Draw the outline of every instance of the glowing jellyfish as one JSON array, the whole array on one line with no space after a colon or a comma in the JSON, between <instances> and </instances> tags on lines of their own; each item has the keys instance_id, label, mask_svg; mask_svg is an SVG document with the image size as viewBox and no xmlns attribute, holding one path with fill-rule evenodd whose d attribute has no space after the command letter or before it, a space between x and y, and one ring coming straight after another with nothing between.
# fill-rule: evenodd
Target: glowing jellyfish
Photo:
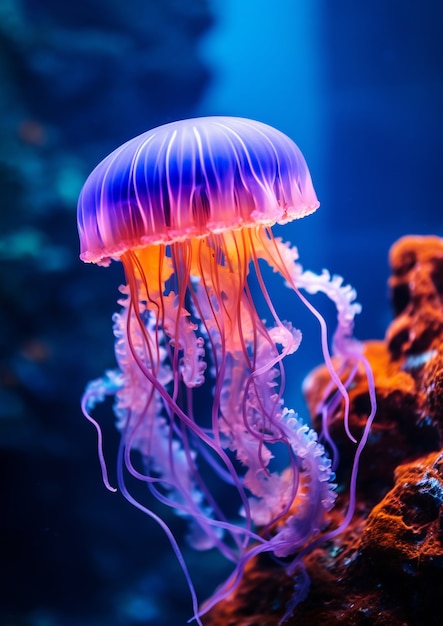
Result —
<instances>
[{"instance_id":1,"label":"glowing jellyfish","mask_svg":"<svg viewBox=\"0 0 443 626\"><path fill-rule=\"evenodd\" d=\"M195 618L200 624L200 615L192 583L178 545L166 523L129 493L128 475L145 482L151 494L189 521L189 542L197 549L215 548L236 565L231 576L206 605L205 611L236 587L249 557L268 550L278 557L294 556L292 569L299 572L294 604L306 594L301 556L323 527L325 514L335 503L333 467L316 435L282 400L285 384L284 357L297 350L302 334L289 322L281 320L269 295L262 272L263 260L279 275L320 321L324 356L331 375L328 401L321 408L324 414L322 437L334 448L327 431L328 411L339 395L348 404L346 389L332 365L327 346L327 329L322 317L298 290L326 293L337 305L338 323L334 339L335 350L352 374L364 359L352 335L354 315L360 311L353 292L339 277L302 271L296 249L274 237L270 227L312 214L319 205L304 158L296 145L286 135L264 124L242 118L212 117L179 121L156 128L124 144L99 164L89 177L79 198L78 217L82 260L106 266L115 258L123 263L127 284L122 288L121 311L114 316L115 352L119 368L90 383L83 397L83 411L99 431L99 451L105 483L110 489L101 448L101 432L90 411L107 395L115 395L115 413L121 438L117 467L118 487L128 500L156 520L166 531L191 588ZM369 430L372 414L356 450L349 511L338 532L352 517L358 459ZM275 452L284 449L289 466L282 472L270 465ZM226 483L233 493L228 499L217 483Z\"/></svg>"}]
</instances>

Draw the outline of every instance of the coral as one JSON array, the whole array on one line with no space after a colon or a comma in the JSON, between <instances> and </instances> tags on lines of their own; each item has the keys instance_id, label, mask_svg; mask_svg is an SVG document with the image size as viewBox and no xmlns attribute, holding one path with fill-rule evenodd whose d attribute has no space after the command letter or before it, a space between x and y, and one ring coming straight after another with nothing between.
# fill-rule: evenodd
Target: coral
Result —
<instances>
[{"instance_id":1,"label":"coral","mask_svg":"<svg viewBox=\"0 0 443 626\"><path fill-rule=\"evenodd\" d=\"M356 512L350 526L338 536L329 535L323 543L317 542L306 554L304 560L311 582L310 592L305 600L299 604L285 624L322 625L334 624L408 626L440 624L440 592L443 582L443 451L442 447L443 371L443 239L436 237L417 237L407 236L394 243L390 253L391 275L389 285L394 317L383 341L364 342L364 353L371 365L376 385L378 410L366 447L362 454L358 479ZM298 581L288 576L279 564L263 556L250 564L240 588L206 617L205 625L272 626L280 623ZM337 470L338 488L337 506L329 513L330 530L337 527L346 511L353 446L343 429L343 406L337 406L330 428L331 438L337 442L340 458ZM369 409L366 377L360 372L350 393L349 429L357 437L361 434ZM315 412L327 383L327 372L322 367L309 374L304 389L314 427L319 428L321 416Z\"/></svg>"},{"instance_id":2,"label":"coral","mask_svg":"<svg viewBox=\"0 0 443 626\"><path fill-rule=\"evenodd\" d=\"M443 547L442 542L443 520L443 452L433 452L423 458L400 466L395 473L395 484L382 501L374 507L369 516L361 540L361 550L369 561L371 567L381 579L394 579L399 589L403 586L408 586L412 592L426 594L426 604L432 600L432 596L443 583Z\"/></svg>"}]
</instances>

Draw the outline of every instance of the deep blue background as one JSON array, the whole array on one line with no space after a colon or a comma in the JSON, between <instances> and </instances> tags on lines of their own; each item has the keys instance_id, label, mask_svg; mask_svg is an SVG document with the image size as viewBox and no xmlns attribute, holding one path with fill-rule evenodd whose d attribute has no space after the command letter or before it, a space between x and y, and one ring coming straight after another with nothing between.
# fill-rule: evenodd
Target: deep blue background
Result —
<instances>
[{"instance_id":1,"label":"deep blue background","mask_svg":"<svg viewBox=\"0 0 443 626\"><path fill-rule=\"evenodd\" d=\"M386 287L388 246L405 233L443 235L443 219L440 205L443 165L443 62L442 45L443 9L439 0L376 0L364 3L347 0L227 0L176 2L172 0L94 0L64 4L53 0L10 0L0 4L0 347L1 545L0 624L7 626L108 626L184 624L191 611L184 580L163 534L119 496L107 493L101 483L92 428L80 415L79 398L86 381L113 365L111 320L122 272L117 263L107 270L79 263L74 209L80 186L93 166L121 142L157 124L193 115L228 114L253 117L284 130L299 144L307 159L322 206L315 215L280 229L277 233L298 246L304 267L319 271L325 266L355 286L364 309L356 328L360 338L382 338L391 317ZM306 340L287 368L292 381L285 402L304 413L299 387L304 376L319 360L318 329L277 280L271 287L280 312L302 329ZM201 599L224 577L214 555L188 554ZM106 406L103 412L110 459L118 441ZM172 520L180 536L179 521Z\"/></svg>"}]
</instances>

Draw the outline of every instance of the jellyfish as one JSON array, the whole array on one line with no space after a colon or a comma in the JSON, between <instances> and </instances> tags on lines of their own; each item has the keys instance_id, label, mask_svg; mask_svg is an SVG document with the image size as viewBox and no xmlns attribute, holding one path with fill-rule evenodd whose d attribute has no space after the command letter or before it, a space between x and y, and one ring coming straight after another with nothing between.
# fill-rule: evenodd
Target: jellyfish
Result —
<instances>
[{"instance_id":1,"label":"jellyfish","mask_svg":"<svg viewBox=\"0 0 443 626\"><path fill-rule=\"evenodd\" d=\"M271 227L310 215L319 205L304 157L292 139L264 123L236 117L206 117L173 122L150 130L119 147L94 169L83 187L78 204L78 224L82 261L107 266L113 259L122 262L126 283L120 287L119 311L113 317L117 366L87 385L82 402L83 412L98 430L98 450L104 483L112 491L102 447L102 433L92 411L107 396L113 396L116 425L121 434L116 469L117 488L130 502L160 524L167 535L185 575L192 596L194 619L201 625L201 615L238 586L247 561L265 551L282 560L297 581L292 607L307 595L308 582L301 557L322 535L326 515L335 502L334 468L338 458L328 430L328 417L340 401L349 409L347 390L362 363L370 379L371 371L353 334L354 317L360 310L355 291L335 275L305 271L299 263L297 249L274 235ZM297 351L302 336L291 321L281 319L269 292L269 276L277 275L319 321L322 350L332 380L321 408L324 423L320 437L296 412L285 405L285 357ZM201 609L179 542L165 521L149 505L151 495L187 521L187 541L197 550L217 549L233 565L232 573ZM327 324L309 300L309 294L324 293L336 304L337 326L332 341L336 362L331 357ZM352 518L358 462L374 415L375 401L372 394L373 408L359 441L354 438L345 419L345 428L356 446L348 512L340 526L328 535L341 531ZM147 503L134 497L130 491L133 478L146 484ZM286 468L273 461L278 455L285 459Z\"/></svg>"}]
</instances>

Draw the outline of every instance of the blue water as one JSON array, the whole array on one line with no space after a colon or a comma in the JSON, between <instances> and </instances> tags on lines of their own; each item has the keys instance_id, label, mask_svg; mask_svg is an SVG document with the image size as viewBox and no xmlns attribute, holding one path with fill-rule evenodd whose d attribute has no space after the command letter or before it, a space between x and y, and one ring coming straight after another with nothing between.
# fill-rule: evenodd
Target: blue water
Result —
<instances>
[{"instance_id":1,"label":"blue water","mask_svg":"<svg viewBox=\"0 0 443 626\"><path fill-rule=\"evenodd\" d=\"M441 23L440 10L435 2L426 3L424 10L417 10L413 2L337 3L318 0L280 0L270 3L265 0L219 0L213 3L219 21L204 41L202 52L214 69L214 76L197 110L201 114L233 114L254 118L274 125L290 135L303 150L322 206L315 215L280 229L279 234L299 247L301 264L316 271L326 268L341 275L356 288L363 310L357 321L357 334L363 339L382 338L391 317L387 287L389 246L404 234L443 234L443 214L439 208L441 188L443 123L442 45L436 24ZM315 328L305 330L304 363L312 367L320 358L317 349L307 349L306 344L314 345ZM302 317L301 324L310 324Z\"/></svg>"}]
</instances>

